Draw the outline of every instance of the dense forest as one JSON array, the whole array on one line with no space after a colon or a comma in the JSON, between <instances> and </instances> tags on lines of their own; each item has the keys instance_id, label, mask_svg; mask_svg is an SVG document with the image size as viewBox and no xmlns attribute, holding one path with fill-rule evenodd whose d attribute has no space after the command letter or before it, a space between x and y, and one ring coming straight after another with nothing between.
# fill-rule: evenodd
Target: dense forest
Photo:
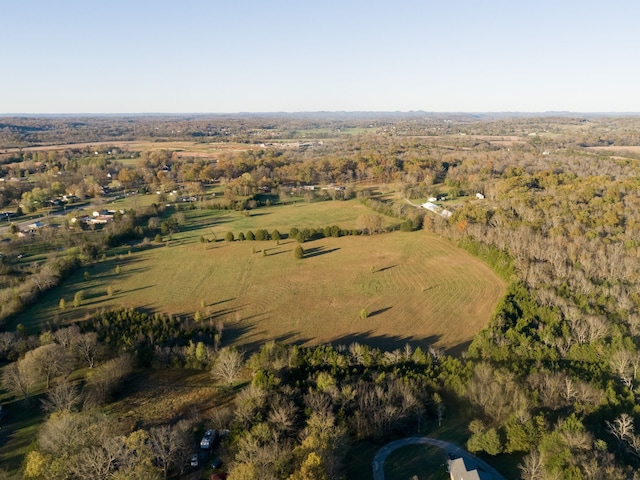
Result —
<instances>
[{"instance_id":1,"label":"dense forest","mask_svg":"<svg viewBox=\"0 0 640 480\"><path fill-rule=\"evenodd\" d=\"M131 425L110 415L108 405L125 395L127 378L141 369L211 370L211 381L221 385L220 409L208 422L228 434L222 439L230 478L344 479L348 446L363 440L380 442L412 434L455 415L467 419L466 449L483 455L499 470L504 458L516 459L522 479L636 479L640 460L639 408L640 352L640 119L633 117L436 116L416 114L408 115L317 116L86 118L0 118L0 148L9 149L0 157L0 208L18 218L41 210L63 195L97 206L112 194L158 192L163 200L175 189L196 200L190 208L248 210L290 201L293 193L311 203L357 198L372 211L395 217L405 230L436 232L486 261L510 285L485 329L478 333L464 354L455 358L438 349L407 346L404 350L384 351L363 344L307 346L270 342L253 352L240 352L225 336L223 325L195 325L182 319L134 310L102 312L73 326L52 325L34 335L14 327L0 333L3 385L9 397L34 405L33 395L40 389L46 415L21 470L25 478L168 478L182 473L194 434L204 421L197 413L160 425ZM184 214L166 215L162 203L117 214L115 221L99 229L63 227L22 239L7 228L0 258L0 317L8 327L13 316L56 287L70 272L132 239L150 245L155 237L184 227ZM248 148L194 156L164 148L141 152L115 142L141 139L157 141L235 142ZM412 203L442 196L451 218L416 208ZM47 255L42 262L24 264L17 256L30 243ZM205 190L212 184L223 186L223 198L210 199ZM31 146L67 143L62 149L30 150ZM341 185L344 189L300 189L305 185ZM111 142L93 148L69 144L96 141ZM370 196L370 185L386 192L385 196Z\"/></svg>"}]
</instances>

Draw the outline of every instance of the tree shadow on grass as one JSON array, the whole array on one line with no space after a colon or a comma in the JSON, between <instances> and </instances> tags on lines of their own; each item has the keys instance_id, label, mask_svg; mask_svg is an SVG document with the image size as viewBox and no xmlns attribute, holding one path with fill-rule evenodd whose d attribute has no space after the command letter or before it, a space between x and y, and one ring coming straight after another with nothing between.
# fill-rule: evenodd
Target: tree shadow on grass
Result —
<instances>
[{"instance_id":1,"label":"tree shadow on grass","mask_svg":"<svg viewBox=\"0 0 640 480\"><path fill-rule=\"evenodd\" d=\"M276 343L295 344L302 345L310 341L312 339L300 337L300 331L292 331L275 337L269 338L265 335L269 332L261 331L263 332L256 332L255 335L260 340L246 341L243 338L239 343L241 349L249 355L256 352L266 343L270 341L275 341Z\"/></svg>"},{"instance_id":2,"label":"tree shadow on grass","mask_svg":"<svg viewBox=\"0 0 640 480\"><path fill-rule=\"evenodd\" d=\"M322 255L331 253L341 249L337 247L330 249L325 250L325 247L319 246L320 247L315 247L308 249L307 248L304 252L304 258L309 258Z\"/></svg>"},{"instance_id":3,"label":"tree shadow on grass","mask_svg":"<svg viewBox=\"0 0 640 480\"><path fill-rule=\"evenodd\" d=\"M384 271L392 269L398 266L396 265L392 265L390 266L385 267L375 270L374 274L375 273L384 272Z\"/></svg>"},{"instance_id":4,"label":"tree shadow on grass","mask_svg":"<svg viewBox=\"0 0 640 480\"><path fill-rule=\"evenodd\" d=\"M258 337L258 333L254 331L257 325L257 320L243 319L242 321L233 323L235 324L225 327L222 336L222 346L239 346L244 350L249 350L251 351L257 348L256 345L263 343L256 340L252 341L248 339L254 337Z\"/></svg>"},{"instance_id":5,"label":"tree shadow on grass","mask_svg":"<svg viewBox=\"0 0 640 480\"><path fill-rule=\"evenodd\" d=\"M45 413L39 406L44 394L38 394L26 400L14 400L5 404L8 415L4 422L0 431L0 444L2 444L2 448L0 452L0 463L6 471L17 472L21 469L24 458L25 450L29 445L33 443L37 426L45 419Z\"/></svg>"},{"instance_id":6,"label":"tree shadow on grass","mask_svg":"<svg viewBox=\"0 0 640 480\"><path fill-rule=\"evenodd\" d=\"M369 313L368 316L369 317L373 317L381 314L391 309L393 307L383 307L385 308L378 309Z\"/></svg>"},{"instance_id":7,"label":"tree shadow on grass","mask_svg":"<svg viewBox=\"0 0 640 480\"><path fill-rule=\"evenodd\" d=\"M354 334L350 334L337 337L330 342L334 345L341 345L348 346L354 343L366 345L386 351L391 351L404 348L407 343L414 348L419 346L424 351L428 351L429 346L437 343L440 339L440 335L432 335L421 338L416 338L408 336L396 335L379 335L373 334L373 330L366 331Z\"/></svg>"},{"instance_id":8,"label":"tree shadow on grass","mask_svg":"<svg viewBox=\"0 0 640 480\"><path fill-rule=\"evenodd\" d=\"M249 214L248 217L256 217L261 216L270 215L273 213L271 212L263 212L253 213L253 212Z\"/></svg>"},{"instance_id":9,"label":"tree shadow on grass","mask_svg":"<svg viewBox=\"0 0 640 480\"><path fill-rule=\"evenodd\" d=\"M207 250L223 248L230 246L230 242L225 242L223 238L218 240L213 240L210 242L206 242L207 246L206 245L205 250Z\"/></svg>"},{"instance_id":10,"label":"tree shadow on grass","mask_svg":"<svg viewBox=\"0 0 640 480\"><path fill-rule=\"evenodd\" d=\"M205 304L205 307L211 307L225 303L235 300L235 298L227 298L229 299L220 300L209 304Z\"/></svg>"},{"instance_id":11,"label":"tree shadow on grass","mask_svg":"<svg viewBox=\"0 0 640 480\"><path fill-rule=\"evenodd\" d=\"M292 250L291 249L285 250L280 250L276 252L270 253L269 254L270 250L275 250L273 249L265 249L266 253L266 256L273 256L282 254L290 252L292 252Z\"/></svg>"},{"instance_id":12,"label":"tree shadow on grass","mask_svg":"<svg viewBox=\"0 0 640 480\"><path fill-rule=\"evenodd\" d=\"M205 222L203 221L199 222L195 222L185 225L181 225L179 232L176 232L176 234L181 232L186 233L190 232L220 225L232 222L228 219L220 219L215 221ZM202 232L206 233L210 234L210 232Z\"/></svg>"},{"instance_id":13,"label":"tree shadow on grass","mask_svg":"<svg viewBox=\"0 0 640 480\"><path fill-rule=\"evenodd\" d=\"M452 356L457 357L461 357L463 353L465 353L468 349L471 343L471 339L470 341L463 342L452 347L445 349L445 353Z\"/></svg>"}]
</instances>

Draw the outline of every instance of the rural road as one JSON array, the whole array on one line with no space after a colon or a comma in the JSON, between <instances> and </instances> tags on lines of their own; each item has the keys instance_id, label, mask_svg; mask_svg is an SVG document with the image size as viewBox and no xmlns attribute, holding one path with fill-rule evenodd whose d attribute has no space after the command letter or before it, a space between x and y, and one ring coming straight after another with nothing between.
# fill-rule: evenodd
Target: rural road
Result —
<instances>
[{"instance_id":1,"label":"rural road","mask_svg":"<svg viewBox=\"0 0 640 480\"><path fill-rule=\"evenodd\" d=\"M422 444L430 445L444 450L449 455L453 457L461 457L471 461L479 468L492 475L494 480L507 480L492 467L485 462L463 449L452 443L437 439L428 437L410 437L392 442L386 445L379 450L373 460L373 480L384 480L384 463L387 457L395 450L409 445Z\"/></svg>"}]
</instances>

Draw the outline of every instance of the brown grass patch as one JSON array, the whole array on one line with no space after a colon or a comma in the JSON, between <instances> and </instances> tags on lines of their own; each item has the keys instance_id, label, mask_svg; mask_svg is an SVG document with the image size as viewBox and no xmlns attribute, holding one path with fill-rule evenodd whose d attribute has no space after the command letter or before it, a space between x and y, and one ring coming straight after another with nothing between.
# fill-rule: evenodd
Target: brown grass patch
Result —
<instances>
[{"instance_id":1,"label":"brown grass patch","mask_svg":"<svg viewBox=\"0 0 640 480\"><path fill-rule=\"evenodd\" d=\"M415 344L435 344L459 352L487 322L495 305L504 293L506 285L484 263L444 239L426 232L396 233L367 237L329 238L303 244L306 252L304 260L295 260L293 250L297 244L292 240L273 242L193 243L150 249L97 265L88 284L79 274L65 284L55 297L49 296L27 314L33 319L50 319L57 314L65 322L81 318L100 308L133 307L192 318L196 310L200 311L204 321L213 325L220 319L226 325L222 341L252 349L269 339L307 344L362 342L388 349L399 348L408 342ZM87 300L81 308L60 312L57 306L60 296L64 296L70 303L74 292L85 288ZM116 293L110 298L105 291L111 284ZM369 313L368 318L362 319L358 316L363 308ZM121 274L114 274L115 264L122 265Z\"/></svg>"}]
</instances>

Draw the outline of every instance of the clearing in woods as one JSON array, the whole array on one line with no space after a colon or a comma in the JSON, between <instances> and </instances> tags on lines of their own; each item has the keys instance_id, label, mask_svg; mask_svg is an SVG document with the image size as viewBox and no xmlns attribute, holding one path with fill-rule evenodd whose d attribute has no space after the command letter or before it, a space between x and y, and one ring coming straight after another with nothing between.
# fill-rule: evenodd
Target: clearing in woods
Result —
<instances>
[{"instance_id":1,"label":"clearing in woods","mask_svg":"<svg viewBox=\"0 0 640 480\"><path fill-rule=\"evenodd\" d=\"M188 227L174 236L169 244L111 257L76 273L17 319L30 329L54 320L63 324L83 318L101 308L133 307L192 319L198 310L206 325L222 320L224 324L223 344L232 343L249 350L269 339L312 344L331 342L347 344L357 341L388 349L400 348L407 342L417 345L435 344L458 354L487 322L506 285L487 265L450 242L426 231L385 233L371 236L326 238L304 243L305 259L296 260L292 251L299 244L292 239L261 241L223 242L225 232L232 231L236 235L251 228L279 229L284 235L290 226L305 227L339 224L342 228L354 228L358 216L371 211L357 202L322 202L309 204L262 208L249 218L235 212L196 210L188 211ZM60 297L70 306L77 290L84 290L85 298L80 308L58 309ZM200 243L200 236L212 239L214 233L218 241ZM369 315L360 319L363 308ZM90 279L84 277L84 271L90 272Z\"/></svg>"}]
</instances>

